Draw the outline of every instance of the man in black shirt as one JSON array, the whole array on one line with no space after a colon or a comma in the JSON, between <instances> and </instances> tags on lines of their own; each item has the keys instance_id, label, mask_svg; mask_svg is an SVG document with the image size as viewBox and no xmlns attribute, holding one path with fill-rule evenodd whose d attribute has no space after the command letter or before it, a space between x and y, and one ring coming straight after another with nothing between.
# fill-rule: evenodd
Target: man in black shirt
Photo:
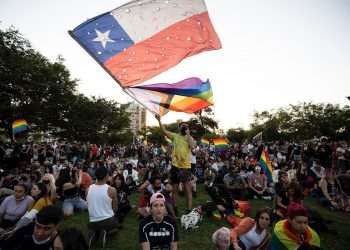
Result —
<instances>
[{"instance_id":1,"label":"man in black shirt","mask_svg":"<svg viewBox=\"0 0 350 250\"><path fill-rule=\"evenodd\" d=\"M165 198L163 194L159 193L154 193L150 200L151 211L151 215L142 220L139 226L139 241L143 250L177 250L178 234L176 224L174 220L170 217L166 215Z\"/></svg>"},{"instance_id":2,"label":"man in black shirt","mask_svg":"<svg viewBox=\"0 0 350 250\"><path fill-rule=\"evenodd\" d=\"M46 207L45 207L37 214L35 222L28 225L15 232L13 236L3 242L0 246L1 249L31 250L49 250L53 249L53 244L55 240L58 236L58 232L57 230L59 222L63 219L63 214L61 209L57 207L51 205Z\"/></svg>"}]
</instances>

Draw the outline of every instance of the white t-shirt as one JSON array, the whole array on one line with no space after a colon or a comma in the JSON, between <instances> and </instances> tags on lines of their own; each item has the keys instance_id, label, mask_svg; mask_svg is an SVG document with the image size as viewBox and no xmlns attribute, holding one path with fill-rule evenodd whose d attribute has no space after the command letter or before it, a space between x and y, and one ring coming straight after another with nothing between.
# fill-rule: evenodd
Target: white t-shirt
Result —
<instances>
[{"instance_id":1,"label":"white t-shirt","mask_svg":"<svg viewBox=\"0 0 350 250\"><path fill-rule=\"evenodd\" d=\"M249 231L245 234L241 235L239 238L242 242L245 245L246 249L251 249L252 247L256 247L261 244L261 243L264 239L266 235L266 230L264 230L260 233L262 234L257 234L256 229L256 225L254 225L254 227Z\"/></svg>"}]
</instances>

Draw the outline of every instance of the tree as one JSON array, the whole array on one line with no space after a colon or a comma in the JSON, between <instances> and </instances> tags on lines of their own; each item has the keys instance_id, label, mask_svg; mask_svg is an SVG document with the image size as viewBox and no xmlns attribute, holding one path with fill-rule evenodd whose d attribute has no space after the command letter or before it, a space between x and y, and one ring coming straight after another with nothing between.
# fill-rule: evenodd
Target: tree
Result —
<instances>
[{"instance_id":1,"label":"tree","mask_svg":"<svg viewBox=\"0 0 350 250\"><path fill-rule=\"evenodd\" d=\"M237 143L235 142L242 143L247 137L247 132L242 128L232 128L228 130L226 134L226 138L232 143Z\"/></svg>"},{"instance_id":2,"label":"tree","mask_svg":"<svg viewBox=\"0 0 350 250\"><path fill-rule=\"evenodd\" d=\"M129 120L125 105L120 105L116 102L108 101L103 98L92 97L91 99L81 95L72 96L68 111L64 113L63 121L66 123L61 126L63 129L60 136L85 141L104 142L112 140L111 138L122 140L122 138L117 136L121 134L130 133L124 129L129 125Z\"/></svg>"},{"instance_id":3,"label":"tree","mask_svg":"<svg viewBox=\"0 0 350 250\"><path fill-rule=\"evenodd\" d=\"M81 94L76 94L77 79L71 79L69 70L65 67L63 58L59 56L55 62L50 61L32 48L30 42L24 38L17 30L10 28L4 31L0 29L0 127L6 127L10 135L10 124L17 118L24 118L31 126L31 131L44 132L49 131L53 134L59 135L67 138L85 141L100 142L115 142L124 143L130 140L130 132L126 129L129 123L128 115L125 110L126 106L113 101L108 101L103 98L89 98Z\"/></svg>"},{"instance_id":4,"label":"tree","mask_svg":"<svg viewBox=\"0 0 350 250\"><path fill-rule=\"evenodd\" d=\"M17 118L26 118L30 123L38 125L42 129L47 129L50 123L55 123L60 120L60 112L64 112L67 107L67 102L73 95L76 85L76 80L71 80L69 72L63 64L63 60L59 57L57 61L53 63L49 62L44 56L32 49L29 41L22 37L18 31L11 28L5 31L0 30L0 100L1 104L0 109L0 121L8 125Z\"/></svg>"},{"instance_id":5,"label":"tree","mask_svg":"<svg viewBox=\"0 0 350 250\"><path fill-rule=\"evenodd\" d=\"M254 121L251 125L251 128L249 134L253 135L260 131L263 131L264 139L265 141L286 139L289 140L303 140L317 137L326 136L335 139L346 139L350 138L350 110L349 106L340 107L339 105L327 104L304 103L297 105L290 105L286 108L282 108L274 112L263 111L263 112L254 114Z\"/></svg>"}]
</instances>

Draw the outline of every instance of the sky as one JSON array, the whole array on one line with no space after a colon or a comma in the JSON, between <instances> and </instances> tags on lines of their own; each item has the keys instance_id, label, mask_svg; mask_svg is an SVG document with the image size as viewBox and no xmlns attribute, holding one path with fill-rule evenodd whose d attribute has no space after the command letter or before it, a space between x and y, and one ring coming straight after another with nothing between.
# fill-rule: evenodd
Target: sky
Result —
<instances>
[{"instance_id":1,"label":"sky","mask_svg":"<svg viewBox=\"0 0 350 250\"><path fill-rule=\"evenodd\" d=\"M214 94L214 112L220 128L225 129L241 127L248 128L253 119L253 113L257 111L272 110L292 104L311 101L317 103L324 102L343 105L350 104L345 97L350 95L350 0L205 0L209 14L222 45L222 49L202 53L186 59L176 66L146 82L157 83L164 82L173 83L191 77L198 77L203 80L210 79ZM0 0L0 27L4 29L12 25L20 31L32 44L34 48L53 61L60 55L65 59L65 64L70 71L73 78L79 79L78 91L88 96L97 96L123 103L133 101L121 89L117 83L66 33L88 19L111 10L129 1L126 0L62 0L58 1L36 0ZM179 119L187 120L193 115L171 112L162 118L164 123L174 122ZM155 125L156 121L149 112L147 121L148 125Z\"/></svg>"}]
</instances>

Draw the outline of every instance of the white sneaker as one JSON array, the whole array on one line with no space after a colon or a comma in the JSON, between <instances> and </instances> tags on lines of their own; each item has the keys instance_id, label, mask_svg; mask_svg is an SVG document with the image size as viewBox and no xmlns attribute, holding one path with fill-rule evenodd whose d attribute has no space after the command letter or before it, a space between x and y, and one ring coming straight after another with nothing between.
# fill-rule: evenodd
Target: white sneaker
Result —
<instances>
[{"instance_id":1,"label":"white sneaker","mask_svg":"<svg viewBox=\"0 0 350 250\"><path fill-rule=\"evenodd\" d=\"M267 200L271 200L271 196L263 196L262 199Z\"/></svg>"}]
</instances>

